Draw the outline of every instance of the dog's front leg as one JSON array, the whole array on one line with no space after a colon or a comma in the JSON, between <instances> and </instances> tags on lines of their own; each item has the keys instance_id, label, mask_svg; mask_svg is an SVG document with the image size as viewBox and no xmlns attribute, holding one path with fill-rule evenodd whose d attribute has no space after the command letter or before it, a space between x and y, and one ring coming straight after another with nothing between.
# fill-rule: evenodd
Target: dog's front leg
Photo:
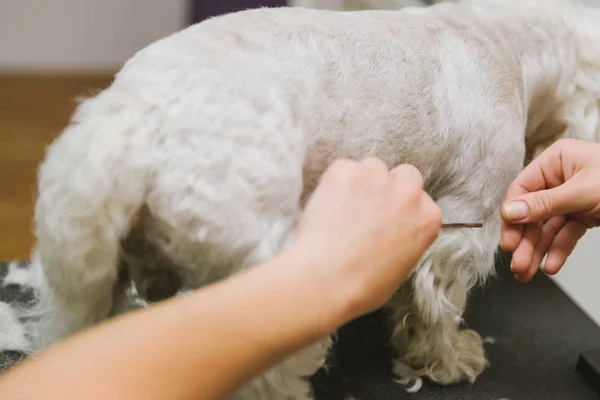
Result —
<instances>
[{"instance_id":1,"label":"dog's front leg","mask_svg":"<svg viewBox=\"0 0 600 400\"><path fill-rule=\"evenodd\" d=\"M398 359L395 366L396 373L406 380L407 365L411 367L416 375L426 377L438 384L449 384L465 381L474 382L487 365L482 339L476 331L461 328L462 316L466 306L469 291L476 283L490 275L494 266L494 256L499 240L498 221L494 218L485 222L484 229L444 231L423 257L410 282L402 288L389 305L394 330L393 343L398 353Z\"/></svg>"}]
</instances>

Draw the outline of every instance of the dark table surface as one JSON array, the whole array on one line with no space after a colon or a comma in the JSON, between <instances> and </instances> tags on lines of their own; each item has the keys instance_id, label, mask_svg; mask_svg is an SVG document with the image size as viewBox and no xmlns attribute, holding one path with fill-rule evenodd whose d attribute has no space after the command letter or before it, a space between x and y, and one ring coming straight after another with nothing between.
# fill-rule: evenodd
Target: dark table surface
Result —
<instances>
[{"instance_id":1,"label":"dark table surface","mask_svg":"<svg viewBox=\"0 0 600 400\"><path fill-rule=\"evenodd\" d=\"M461 384L449 387L440 387L427 382L418 394L406 394L403 386L395 383L390 372L390 352L382 312L376 312L353 322L342 329L332 356L332 366L327 372L321 371L312 380L317 400L346 400L350 395L357 400L443 399L448 400L494 400L559 399L563 400L596 399L600 397L575 370L580 352L600 348L600 329L547 277L540 273L530 284L516 283L507 268L506 257L498 257L497 269L500 276L472 295L465 319L468 327L476 330L484 337L492 337L496 341L485 345L491 365L473 385ZM0 301L24 300L30 295L25 288L14 285L5 286L0 283ZM0 353L0 370L5 369L23 357L17 353ZM7 266L0 264L0 282L7 271Z\"/></svg>"}]
</instances>

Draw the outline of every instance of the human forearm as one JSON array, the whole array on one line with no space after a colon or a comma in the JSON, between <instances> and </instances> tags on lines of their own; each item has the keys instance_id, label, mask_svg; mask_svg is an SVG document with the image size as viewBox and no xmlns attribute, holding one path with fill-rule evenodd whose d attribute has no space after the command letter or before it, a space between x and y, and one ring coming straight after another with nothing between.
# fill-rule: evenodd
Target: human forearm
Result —
<instances>
[{"instance_id":1,"label":"human forearm","mask_svg":"<svg viewBox=\"0 0 600 400\"><path fill-rule=\"evenodd\" d=\"M390 172L384 163L374 158L361 162L339 161L327 170L306 206L296 228L294 245L267 263L201 290L119 318L83 333L54 347L40 357L16 368L0 379L0 396L12 399L115 399L206 400L223 398L249 379L352 319L384 305L405 279L428 246L434 241L441 228L441 210L423 190L423 178L413 166L399 166Z\"/></svg>"},{"instance_id":2,"label":"human forearm","mask_svg":"<svg viewBox=\"0 0 600 400\"><path fill-rule=\"evenodd\" d=\"M34 360L25 363L0 380L0 393L8 398L31 399L35 398L54 399L80 398L93 399L218 399L281 359L326 334L344 320L342 304L328 294L326 289L305 267L293 251L288 251L262 266L201 290L117 319L64 342ZM325 309L323 302L331 302L330 313L325 315L316 311Z\"/></svg>"}]
</instances>

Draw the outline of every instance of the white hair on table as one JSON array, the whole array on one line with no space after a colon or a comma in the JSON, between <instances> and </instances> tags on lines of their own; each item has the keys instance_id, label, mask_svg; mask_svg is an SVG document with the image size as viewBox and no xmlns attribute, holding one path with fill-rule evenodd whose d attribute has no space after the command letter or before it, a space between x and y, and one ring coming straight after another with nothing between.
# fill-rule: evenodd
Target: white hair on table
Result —
<instances>
[{"instance_id":1,"label":"white hair on table","mask_svg":"<svg viewBox=\"0 0 600 400\"><path fill-rule=\"evenodd\" d=\"M7 265L8 271L6 275L3 280L3 286L15 285L20 287L24 289L31 288L35 288L36 284L36 271L31 268L24 267L20 265L16 262L12 262Z\"/></svg>"},{"instance_id":2,"label":"white hair on table","mask_svg":"<svg viewBox=\"0 0 600 400\"><path fill-rule=\"evenodd\" d=\"M3 351L10 351L25 352L28 348L30 344L26 337L25 327L20 323L16 311L12 308L10 304L4 302L0 302L0 348Z\"/></svg>"}]
</instances>

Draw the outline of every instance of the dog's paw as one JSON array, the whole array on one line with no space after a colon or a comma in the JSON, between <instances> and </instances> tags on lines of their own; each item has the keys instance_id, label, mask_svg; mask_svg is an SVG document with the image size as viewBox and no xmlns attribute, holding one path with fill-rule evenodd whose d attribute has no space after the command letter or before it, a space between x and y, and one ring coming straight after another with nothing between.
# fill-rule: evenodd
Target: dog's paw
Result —
<instances>
[{"instance_id":1,"label":"dog's paw","mask_svg":"<svg viewBox=\"0 0 600 400\"><path fill-rule=\"evenodd\" d=\"M452 338L452 347L446 348L446 352L435 355L427 362L420 372L424 376L436 383L444 385L453 384L466 381L474 384L475 381L488 365L481 336L476 332L472 330L462 330L455 333Z\"/></svg>"},{"instance_id":2,"label":"dog's paw","mask_svg":"<svg viewBox=\"0 0 600 400\"><path fill-rule=\"evenodd\" d=\"M416 371L415 371L409 366L403 362L399 360L395 360L393 363L393 372L396 377L395 382L405 386L407 393L415 393L419 391L422 387L423 381Z\"/></svg>"}]
</instances>

